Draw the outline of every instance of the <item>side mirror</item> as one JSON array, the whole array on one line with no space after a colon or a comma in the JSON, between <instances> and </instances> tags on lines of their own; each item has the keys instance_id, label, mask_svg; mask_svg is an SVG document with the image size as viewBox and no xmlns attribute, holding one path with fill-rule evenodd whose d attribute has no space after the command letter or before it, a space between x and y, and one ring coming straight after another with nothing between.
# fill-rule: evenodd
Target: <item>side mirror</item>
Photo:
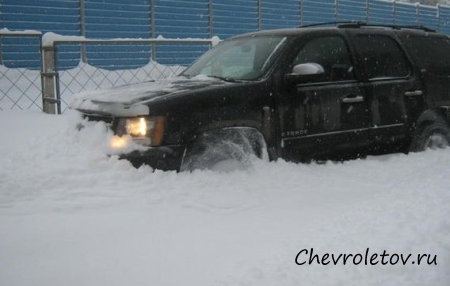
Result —
<instances>
[{"instance_id":1,"label":"side mirror","mask_svg":"<svg viewBox=\"0 0 450 286\"><path fill-rule=\"evenodd\" d=\"M286 75L287 80L292 83L299 84L297 83L319 82L323 77L325 73L324 68L320 64L314 63L302 63L304 64L299 64L293 67L292 73Z\"/></svg>"},{"instance_id":2,"label":"side mirror","mask_svg":"<svg viewBox=\"0 0 450 286\"><path fill-rule=\"evenodd\" d=\"M297 75L301 76L312 75L324 74L324 69L320 64L314 63L302 63L304 64L299 64L293 67L292 75Z\"/></svg>"}]
</instances>

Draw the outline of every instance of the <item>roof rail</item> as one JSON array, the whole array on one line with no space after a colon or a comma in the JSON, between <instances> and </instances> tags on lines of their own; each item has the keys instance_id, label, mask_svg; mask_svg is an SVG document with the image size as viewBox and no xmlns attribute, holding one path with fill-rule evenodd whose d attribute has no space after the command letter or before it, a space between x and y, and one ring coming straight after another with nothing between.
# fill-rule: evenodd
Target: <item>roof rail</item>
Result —
<instances>
[{"instance_id":1,"label":"roof rail","mask_svg":"<svg viewBox=\"0 0 450 286\"><path fill-rule=\"evenodd\" d=\"M321 26L332 25L336 26L343 25L350 25L359 23L361 22L349 21L334 21L330 22L323 22L315 23L304 25L298 26L298 28L303 28L312 27Z\"/></svg>"},{"instance_id":2,"label":"roof rail","mask_svg":"<svg viewBox=\"0 0 450 286\"><path fill-rule=\"evenodd\" d=\"M351 28L372 27L382 27L396 29L400 30L401 29L409 29L422 30L428 32L436 32L436 30L427 27L422 25L397 25L377 24L370 24L363 22L355 22L351 23L348 23L338 24L337 27L342 28Z\"/></svg>"}]
</instances>

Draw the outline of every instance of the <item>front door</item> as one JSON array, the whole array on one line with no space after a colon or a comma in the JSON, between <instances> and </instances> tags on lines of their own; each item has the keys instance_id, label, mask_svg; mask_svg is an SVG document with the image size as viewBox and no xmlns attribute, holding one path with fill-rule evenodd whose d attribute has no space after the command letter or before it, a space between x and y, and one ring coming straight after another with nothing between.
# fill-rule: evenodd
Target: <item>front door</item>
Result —
<instances>
[{"instance_id":1,"label":"front door","mask_svg":"<svg viewBox=\"0 0 450 286\"><path fill-rule=\"evenodd\" d=\"M350 154L357 154L359 149L367 144L370 121L369 107L363 85L357 81L355 74L355 67L351 58L345 38L338 35L323 35L300 42L299 49L288 70L299 64L306 63L319 64L323 69L324 73L299 82L289 84L283 97L280 110L281 134L281 156L289 160L298 161L308 160L312 158L325 158L344 157Z\"/></svg>"}]
</instances>

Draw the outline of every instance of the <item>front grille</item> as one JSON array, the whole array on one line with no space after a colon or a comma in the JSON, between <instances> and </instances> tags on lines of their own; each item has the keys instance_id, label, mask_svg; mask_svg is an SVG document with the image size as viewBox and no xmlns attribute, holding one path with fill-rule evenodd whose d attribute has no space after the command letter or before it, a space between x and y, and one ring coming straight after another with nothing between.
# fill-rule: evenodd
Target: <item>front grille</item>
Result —
<instances>
[{"instance_id":1,"label":"front grille","mask_svg":"<svg viewBox=\"0 0 450 286\"><path fill-rule=\"evenodd\" d=\"M93 121L98 122L102 121L109 125L112 125L114 121L114 118L112 117L99 115L85 114L82 116L89 121Z\"/></svg>"}]
</instances>

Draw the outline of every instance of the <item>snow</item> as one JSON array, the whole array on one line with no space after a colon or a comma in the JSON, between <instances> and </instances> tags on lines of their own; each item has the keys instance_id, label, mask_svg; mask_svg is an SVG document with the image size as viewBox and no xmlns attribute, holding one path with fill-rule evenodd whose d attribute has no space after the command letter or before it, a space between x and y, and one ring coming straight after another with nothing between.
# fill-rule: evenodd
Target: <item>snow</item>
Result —
<instances>
[{"instance_id":1,"label":"snow","mask_svg":"<svg viewBox=\"0 0 450 286\"><path fill-rule=\"evenodd\" d=\"M221 41L216 35L210 39L194 38L164 38L163 36L159 36L156 38L146 38L148 39L140 38L121 38L103 39L99 39L87 38L83 36L66 36L51 32L45 32L42 38L42 47L52 47L55 42L77 42L81 43L98 42L127 42L125 43L134 42L144 42L153 43L162 42L166 43L175 42L185 42L190 43L194 42L199 43L209 43L213 46L217 45Z\"/></svg>"},{"instance_id":2,"label":"snow","mask_svg":"<svg viewBox=\"0 0 450 286\"><path fill-rule=\"evenodd\" d=\"M1 30L0 28L0 34L5 35L20 35L27 36L34 35L38 36L42 34L42 32L41 31L33 30L10 30L6 28L2 28Z\"/></svg>"},{"instance_id":3,"label":"snow","mask_svg":"<svg viewBox=\"0 0 450 286\"><path fill-rule=\"evenodd\" d=\"M108 285L380 285L450 285L450 191L450 149L405 155L395 154L339 163L311 164L294 164L281 161L268 163L256 161L246 170L227 172L200 171L184 173L154 171L149 167L135 168L114 156L108 157L107 141L111 135L103 123L88 122L83 130L77 132L76 125L82 120L71 110L62 116L46 115L36 111L0 111L0 285ZM411 254L413 259L419 254L436 255L436 264L356 265L352 263L333 265L297 265L294 260L300 251L312 248L316 254L364 254L368 247L370 253ZM308 260L306 255L299 260Z\"/></svg>"}]
</instances>

